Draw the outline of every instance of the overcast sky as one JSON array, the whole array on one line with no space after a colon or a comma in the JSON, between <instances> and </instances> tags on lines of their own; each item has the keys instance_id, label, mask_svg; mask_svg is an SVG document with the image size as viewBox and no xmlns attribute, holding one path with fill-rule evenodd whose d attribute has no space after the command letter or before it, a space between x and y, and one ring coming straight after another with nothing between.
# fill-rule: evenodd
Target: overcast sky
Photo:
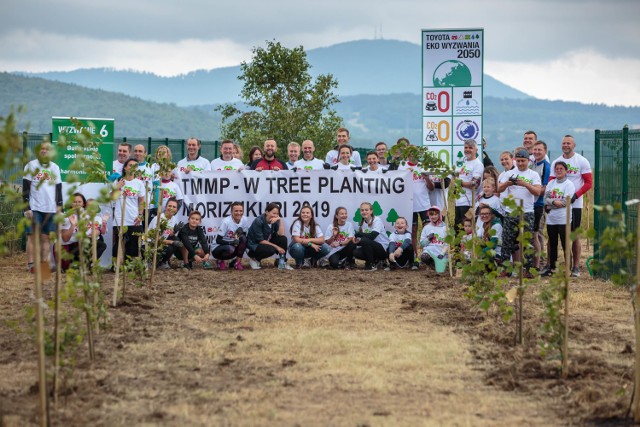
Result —
<instances>
[{"instance_id":1,"label":"overcast sky","mask_svg":"<svg viewBox=\"0 0 640 427\"><path fill-rule=\"evenodd\" d=\"M168 76L196 70L236 65L250 57L250 47L264 44L265 39L276 39L291 47L301 45L309 49L352 40L380 37L420 43L420 29L425 28L485 28L485 72L505 83L536 97L631 106L640 104L640 0L468 0L446 1L416 0L363 0L311 2L285 0L268 2L241 0L220 2L201 0L82 0L3 0L0 4L0 71L47 71L97 67L142 70Z\"/></svg>"}]
</instances>

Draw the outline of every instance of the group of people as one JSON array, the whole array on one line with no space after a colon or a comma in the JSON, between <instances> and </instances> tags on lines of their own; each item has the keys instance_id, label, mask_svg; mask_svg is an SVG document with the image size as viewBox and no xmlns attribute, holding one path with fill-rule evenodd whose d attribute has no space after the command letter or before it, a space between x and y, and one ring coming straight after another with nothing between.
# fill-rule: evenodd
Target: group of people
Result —
<instances>
[{"instance_id":1,"label":"group of people","mask_svg":"<svg viewBox=\"0 0 640 427\"><path fill-rule=\"evenodd\" d=\"M336 133L336 144L323 160L315 157L315 146L312 140L288 143L286 160L278 158L276 140L266 140L262 148L252 147L246 164L239 158L242 154L238 146L229 140L221 142L221 156L211 161L200 156L201 142L194 137L186 141L187 156L178 161L175 170L163 166L173 159L168 146L160 146L155 153L156 164L148 164L146 147L121 143L110 176L115 201L113 212L113 256L118 255L120 226L127 226L122 247L126 256L138 257L141 244L137 241L147 220L151 230L164 223L159 265L166 268L171 257L175 256L186 269L200 262L204 268L243 269L242 258L247 252L250 268L259 269L263 260L272 256L280 268L288 269L325 264L329 268L355 268L354 258L364 260L364 270L407 268L418 269L421 262L428 264L447 257L447 226L443 216L447 209L448 189L454 179L460 182L462 190L455 201L455 226L469 236L475 235L491 243L496 261L519 260L523 255L517 239L519 218L510 215L515 205L504 202L510 196L523 206L526 230L534 233L535 256L525 253L523 261L527 272L532 267L539 268L542 234L540 229L545 214L549 240L547 265L540 270L546 275L555 270L558 240L564 245L564 230L567 225L563 211L566 196L572 196L571 229L579 228L581 220L582 197L592 186L591 169L587 160L575 152L575 140L569 134L562 139L562 155L550 164L546 145L532 130L525 133L521 147L500 154L500 163L505 170L500 173L486 154L479 160L477 142L468 139L464 144L464 159L456 166L454 174L446 177L424 169L410 159L391 158L386 143L380 142L366 156L364 168L359 153L349 145L350 134L346 128L339 128ZM342 207L336 209L332 223L324 232L316 222L311 208L305 206L289 228L290 242L277 203L269 204L264 214L252 221L244 216L242 203L234 203L229 217L223 220L214 242L210 246L202 229L200 211L192 211L186 224L178 223L176 217L184 198L179 186L174 180L177 171L183 174L207 170L236 171L244 169L262 171L330 169L339 170L361 170L366 173L383 173L389 170L410 170L414 194L412 225L403 217L395 221L393 233L387 234L380 218L375 217L371 204L366 202L360 205L361 223L349 223L347 210ZM30 208L25 214L40 224L44 240L52 230L52 216L63 203L59 168L46 157L50 145L43 144L38 157L25 167L23 191ZM104 233L107 215L94 219L93 233ZM577 277L580 246L576 240L573 247L573 275ZM83 195L76 194L73 205L79 212L87 205ZM77 222L68 216L63 229L77 231ZM62 237L66 246L73 245L73 233L66 231ZM30 268L33 262L30 236L28 248ZM293 267L286 262L287 252L295 262ZM400 138L396 144L410 145L406 138ZM43 179L48 180L47 185L38 184Z\"/></svg>"}]
</instances>

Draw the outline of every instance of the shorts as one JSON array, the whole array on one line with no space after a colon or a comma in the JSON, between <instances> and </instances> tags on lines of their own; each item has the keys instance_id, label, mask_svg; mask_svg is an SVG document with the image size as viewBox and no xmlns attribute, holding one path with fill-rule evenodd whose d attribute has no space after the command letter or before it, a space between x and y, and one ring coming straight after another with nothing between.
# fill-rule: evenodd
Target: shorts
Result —
<instances>
[{"instance_id":1,"label":"shorts","mask_svg":"<svg viewBox=\"0 0 640 427\"><path fill-rule=\"evenodd\" d=\"M56 231L56 226L54 220L55 213L48 213L37 211L32 211L33 215L33 220L30 225L25 228L26 234L30 235L33 234L31 227L32 223L36 223L40 225L41 234L48 234Z\"/></svg>"},{"instance_id":2,"label":"shorts","mask_svg":"<svg viewBox=\"0 0 640 427\"><path fill-rule=\"evenodd\" d=\"M571 231L573 231L581 226L582 208L572 208L572 210Z\"/></svg>"},{"instance_id":3,"label":"shorts","mask_svg":"<svg viewBox=\"0 0 640 427\"><path fill-rule=\"evenodd\" d=\"M544 210L544 206L534 206L534 222L533 231L535 232L539 232L540 230L540 225Z\"/></svg>"},{"instance_id":4,"label":"shorts","mask_svg":"<svg viewBox=\"0 0 640 427\"><path fill-rule=\"evenodd\" d=\"M412 220L413 220L412 224L415 226L418 226L418 217L420 217L422 224L426 224L429 220L427 212L427 209L423 211L413 212Z\"/></svg>"}]
</instances>

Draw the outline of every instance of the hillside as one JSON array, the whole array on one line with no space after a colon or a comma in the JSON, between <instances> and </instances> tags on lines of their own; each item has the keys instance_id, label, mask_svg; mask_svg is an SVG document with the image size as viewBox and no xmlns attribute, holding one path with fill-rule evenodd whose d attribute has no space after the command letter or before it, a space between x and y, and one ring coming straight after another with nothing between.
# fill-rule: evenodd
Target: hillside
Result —
<instances>
[{"instance_id":1,"label":"hillside","mask_svg":"<svg viewBox=\"0 0 640 427\"><path fill-rule=\"evenodd\" d=\"M31 132L51 132L51 116L58 115L65 116L112 117L116 119L116 136L138 137L179 138L196 135L204 139L219 139L219 117L213 111L214 105L183 108L170 104L159 104L120 94L41 79L23 77L0 72L0 112L6 113L12 105L24 105L28 107L22 123L30 123ZM593 159L593 129L619 129L627 123L632 127L640 127L640 107L609 107L602 105L589 105L572 102L548 101L533 99L505 99L485 97L484 132L489 143L488 152L496 161L499 152L513 147L521 142L524 129L533 129L538 132L539 138L548 142L553 156L559 154L559 141L567 132L576 136L580 150L589 158ZM370 147L380 140L392 143L402 135L417 143L421 138L420 95L407 94L343 96L337 110L352 133L352 141L355 146Z\"/></svg>"},{"instance_id":2,"label":"hillside","mask_svg":"<svg viewBox=\"0 0 640 427\"><path fill-rule=\"evenodd\" d=\"M160 104L121 94L97 89L90 89L72 84L63 83L32 77L24 77L7 73L0 73L0 114L6 114L11 106L25 105L28 109L21 122L28 125L31 132L51 132L51 116L102 117L115 119L117 136L168 136L185 138L191 135L197 135L204 139L214 139L218 137L217 119L214 115L201 111L189 111L174 104Z\"/></svg>"},{"instance_id":3,"label":"hillside","mask_svg":"<svg viewBox=\"0 0 640 427\"><path fill-rule=\"evenodd\" d=\"M341 97L365 94L379 95L398 93L420 93L421 51L418 44L392 40L361 40L338 44L323 48L312 49L307 52L313 75L332 73L339 82L338 93ZM241 83L237 78L240 72L240 66L208 70L201 70L175 77L161 77L154 74L106 69L82 69L69 72L48 72L28 75L99 89L122 93L157 102L171 102L181 106L236 102L241 88ZM527 95L508 86L485 74L484 89L485 96L502 98L525 99Z\"/></svg>"}]
</instances>

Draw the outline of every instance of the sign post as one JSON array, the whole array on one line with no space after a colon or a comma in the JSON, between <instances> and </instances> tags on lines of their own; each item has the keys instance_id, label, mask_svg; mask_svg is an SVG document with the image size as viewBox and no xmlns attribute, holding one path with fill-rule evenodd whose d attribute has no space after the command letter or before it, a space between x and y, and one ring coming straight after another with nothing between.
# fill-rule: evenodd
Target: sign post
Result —
<instances>
[{"instance_id":1,"label":"sign post","mask_svg":"<svg viewBox=\"0 0 640 427\"><path fill-rule=\"evenodd\" d=\"M423 124L422 131L423 143L443 161L454 167L462 165L464 140L473 139L478 143L480 157L482 144L483 84L483 48L484 34L483 29L451 29L447 30L422 30L422 110Z\"/></svg>"},{"instance_id":2,"label":"sign post","mask_svg":"<svg viewBox=\"0 0 640 427\"><path fill-rule=\"evenodd\" d=\"M88 172L84 170L70 170L71 165L77 157L76 148L78 144L78 138L84 130L91 135L93 141L101 141L100 145L94 149L85 149L85 154L90 158L100 158L106 165L105 171L111 171L113 159L114 129L114 119L84 118L56 117L52 117L52 143L57 146L58 150L56 161L60 168L61 172L61 179L65 182L67 175L72 174L81 182L87 182ZM57 143L62 140L65 142L64 147L60 147ZM78 129L74 123L80 123L81 127Z\"/></svg>"}]
</instances>

